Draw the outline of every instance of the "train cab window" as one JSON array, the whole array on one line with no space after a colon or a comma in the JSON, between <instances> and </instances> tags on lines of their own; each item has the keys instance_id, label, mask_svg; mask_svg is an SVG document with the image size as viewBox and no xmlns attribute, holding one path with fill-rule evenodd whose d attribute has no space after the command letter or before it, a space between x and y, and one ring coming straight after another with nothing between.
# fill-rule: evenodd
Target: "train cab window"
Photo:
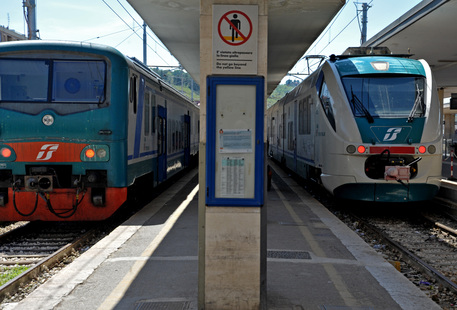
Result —
<instances>
[{"instance_id":1,"label":"train cab window","mask_svg":"<svg viewBox=\"0 0 457 310\"><path fill-rule=\"evenodd\" d=\"M52 101L59 102L76 102L101 103L105 100L105 87L106 65L104 61L59 61L55 60L53 64L53 74Z\"/></svg>"},{"instance_id":2,"label":"train cab window","mask_svg":"<svg viewBox=\"0 0 457 310\"><path fill-rule=\"evenodd\" d=\"M46 102L48 95L49 67L49 62L40 60L18 60L0 59L0 101L3 102L7 101L14 102L20 101L33 102Z\"/></svg>"},{"instance_id":3,"label":"train cab window","mask_svg":"<svg viewBox=\"0 0 457 310\"><path fill-rule=\"evenodd\" d=\"M325 80L322 83L322 85L319 96L321 101L322 106L329 122L334 130L336 130L335 118L334 115L333 108L334 102L329 90L329 89Z\"/></svg>"},{"instance_id":4,"label":"train cab window","mask_svg":"<svg viewBox=\"0 0 457 310\"><path fill-rule=\"evenodd\" d=\"M19 102L68 103L92 103L99 104L105 102L106 63L103 61L64 60L0 59L0 101Z\"/></svg>"},{"instance_id":5,"label":"train cab window","mask_svg":"<svg viewBox=\"0 0 457 310\"><path fill-rule=\"evenodd\" d=\"M405 117L422 117L425 113L424 93L425 81L424 77L410 76L390 76L381 77L372 76L350 77L345 77L342 79L347 97L354 115L357 117L382 117L386 118Z\"/></svg>"}]
</instances>

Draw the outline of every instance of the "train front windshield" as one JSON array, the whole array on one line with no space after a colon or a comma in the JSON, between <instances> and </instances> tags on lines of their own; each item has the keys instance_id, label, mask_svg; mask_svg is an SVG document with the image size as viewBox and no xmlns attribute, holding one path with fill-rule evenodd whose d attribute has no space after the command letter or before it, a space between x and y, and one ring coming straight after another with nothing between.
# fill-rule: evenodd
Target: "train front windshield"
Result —
<instances>
[{"instance_id":1,"label":"train front windshield","mask_svg":"<svg viewBox=\"0 0 457 310\"><path fill-rule=\"evenodd\" d=\"M106 65L104 61L68 60L60 60L10 59L0 59L0 103L5 102L24 102L47 103L102 103L105 99Z\"/></svg>"},{"instance_id":2,"label":"train front windshield","mask_svg":"<svg viewBox=\"0 0 457 310\"><path fill-rule=\"evenodd\" d=\"M356 117L367 117L368 119L377 117L386 118L398 118L407 117L411 118L424 116L425 111L424 96L424 89L425 81L423 77L416 77L412 76L406 77L391 76L385 77L359 76L357 77L344 77L342 80L352 111Z\"/></svg>"}]
</instances>

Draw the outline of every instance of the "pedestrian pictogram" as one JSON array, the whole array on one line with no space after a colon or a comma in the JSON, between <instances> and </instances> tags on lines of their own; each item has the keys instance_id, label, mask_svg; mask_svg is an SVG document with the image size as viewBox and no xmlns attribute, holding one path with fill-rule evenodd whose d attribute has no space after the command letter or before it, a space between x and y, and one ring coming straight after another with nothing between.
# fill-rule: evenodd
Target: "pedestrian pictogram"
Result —
<instances>
[{"instance_id":1,"label":"pedestrian pictogram","mask_svg":"<svg viewBox=\"0 0 457 310\"><path fill-rule=\"evenodd\" d=\"M212 26L213 32L212 38L213 42L212 48L213 74L253 75L257 74L257 53L258 31L258 5L213 5L213 22Z\"/></svg>"},{"instance_id":2,"label":"pedestrian pictogram","mask_svg":"<svg viewBox=\"0 0 457 310\"><path fill-rule=\"evenodd\" d=\"M248 15L241 11L237 10L233 10L224 14L220 19L218 25L218 29L219 37L226 43L233 46L241 45L247 42L251 36L253 29L251 20Z\"/></svg>"}]
</instances>

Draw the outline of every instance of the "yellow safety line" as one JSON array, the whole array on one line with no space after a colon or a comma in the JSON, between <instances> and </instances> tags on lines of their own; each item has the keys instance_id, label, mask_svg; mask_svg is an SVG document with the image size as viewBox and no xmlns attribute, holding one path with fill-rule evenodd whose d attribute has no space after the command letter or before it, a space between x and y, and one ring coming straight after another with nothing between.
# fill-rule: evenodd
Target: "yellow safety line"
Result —
<instances>
[{"instance_id":1,"label":"yellow safety line","mask_svg":"<svg viewBox=\"0 0 457 310\"><path fill-rule=\"evenodd\" d=\"M132 267L117 286L98 308L100 310L114 309L123 297L144 266L148 261L147 259L139 261L136 261ZM158 234L144 251L141 255L141 257L150 257L154 252L172 228L183 212L194 198L198 191L200 185L197 185L187 197L167 220Z\"/></svg>"},{"instance_id":2,"label":"yellow safety line","mask_svg":"<svg viewBox=\"0 0 457 310\"><path fill-rule=\"evenodd\" d=\"M309 244L313 253L317 256L322 257L326 257L324 250L320 246L308 228L304 224L293 208L288 202L283 194L276 185L275 183L272 183L273 188L277 193L282 202L296 224L304 238ZM322 264L322 265L330 279L347 306L357 306L359 305L357 300L350 292L345 284L343 279L338 273L333 264L327 263ZM300 195L300 199L305 203L302 199Z\"/></svg>"}]
</instances>

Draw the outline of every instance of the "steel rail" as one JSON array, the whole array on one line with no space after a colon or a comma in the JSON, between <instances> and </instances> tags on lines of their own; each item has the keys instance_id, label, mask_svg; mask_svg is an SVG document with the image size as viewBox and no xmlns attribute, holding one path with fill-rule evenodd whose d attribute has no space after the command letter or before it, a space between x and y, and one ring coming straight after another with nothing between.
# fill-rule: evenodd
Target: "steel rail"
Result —
<instances>
[{"instance_id":1,"label":"steel rail","mask_svg":"<svg viewBox=\"0 0 457 310\"><path fill-rule=\"evenodd\" d=\"M20 287L35 278L41 273L47 269L50 269L67 256L74 250L92 238L95 234L95 230L90 230L82 236L78 238L74 241L65 245L58 250L39 261L31 268L25 272L17 276L6 283L0 287L0 300L2 300L9 295L11 296L17 293Z\"/></svg>"},{"instance_id":2,"label":"steel rail","mask_svg":"<svg viewBox=\"0 0 457 310\"><path fill-rule=\"evenodd\" d=\"M353 215L359 222L362 225L368 230L375 234L386 243L399 252L404 260L409 264L412 265L424 273L435 279L439 284L449 289L455 293L457 293L457 284L449 279L439 271L431 266L407 249L397 242L392 239L388 236L381 230L360 218L354 215Z\"/></svg>"}]
</instances>

